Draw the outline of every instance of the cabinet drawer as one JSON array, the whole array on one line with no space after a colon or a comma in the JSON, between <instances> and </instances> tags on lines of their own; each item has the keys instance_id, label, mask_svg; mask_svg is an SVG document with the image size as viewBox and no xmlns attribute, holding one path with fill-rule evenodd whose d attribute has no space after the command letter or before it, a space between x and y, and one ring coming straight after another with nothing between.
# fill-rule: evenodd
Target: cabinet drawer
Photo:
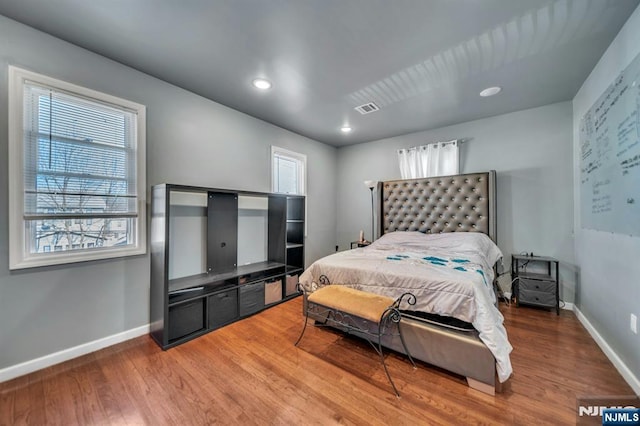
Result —
<instances>
[{"instance_id":1,"label":"cabinet drawer","mask_svg":"<svg viewBox=\"0 0 640 426\"><path fill-rule=\"evenodd\" d=\"M536 280L521 278L519 281L519 288L522 289L533 291L552 293L555 295L556 289L556 285L555 281Z\"/></svg>"},{"instance_id":2,"label":"cabinet drawer","mask_svg":"<svg viewBox=\"0 0 640 426\"><path fill-rule=\"evenodd\" d=\"M238 318L238 293L236 288L209 296L209 315L208 326L210 329L214 329L226 324Z\"/></svg>"},{"instance_id":3,"label":"cabinet drawer","mask_svg":"<svg viewBox=\"0 0 640 426\"><path fill-rule=\"evenodd\" d=\"M532 304L543 306L554 307L556 306L556 298L555 291L552 293L545 292L535 291L520 287L518 293L518 299L519 303Z\"/></svg>"},{"instance_id":4,"label":"cabinet drawer","mask_svg":"<svg viewBox=\"0 0 640 426\"><path fill-rule=\"evenodd\" d=\"M264 290L264 282L260 282L258 283L250 284L239 287L239 295L240 299L239 308L239 312L240 316L246 316L261 310L264 306L265 293Z\"/></svg>"},{"instance_id":5,"label":"cabinet drawer","mask_svg":"<svg viewBox=\"0 0 640 426\"><path fill-rule=\"evenodd\" d=\"M205 312L204 307L205 298L201 298L194 301L169 307L169 318L168 335L169 341L181 338L200 330L204 329L205 322L204 315Z\"/></svg>"}]
</instances>

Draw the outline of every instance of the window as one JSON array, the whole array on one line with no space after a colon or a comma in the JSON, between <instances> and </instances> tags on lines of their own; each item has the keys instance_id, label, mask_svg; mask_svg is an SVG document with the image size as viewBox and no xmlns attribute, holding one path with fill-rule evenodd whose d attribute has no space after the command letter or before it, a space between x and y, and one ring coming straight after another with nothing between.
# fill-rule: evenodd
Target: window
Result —
<instances>
[{"instance_id":1,"label":"window","mask_svg":"<svg viewBox=\"0 0 640 426\"><path fill-rule=\"evenodd\" d=\"M272 191L278 193L284 193L301 195L305 195L306 191L306 156L292 151L272 146Z\"/></svg>"},{"instance_id":2,"label":"window","mask_svg":"<svg viewBox=\"0 0 640 426\"><path fill-rule=\"evenodd\" d=\"M407 149L401 149L397 151L400 170L402 179L409 179L451 175L455 175L459 173L459 152L458 139L446 142L438 142Z\"/></svg>"},{"instance_id":3,"label":"window","mask_svg":"<svg viewBox=\"0 0 640 426\"><path fill-rule=\"evenodd\" d=\"M10 269L16 269L146 253L145 170L145 106L14 67L9 67L10 90L9 95Z\"/></svg>"}]
</instances>

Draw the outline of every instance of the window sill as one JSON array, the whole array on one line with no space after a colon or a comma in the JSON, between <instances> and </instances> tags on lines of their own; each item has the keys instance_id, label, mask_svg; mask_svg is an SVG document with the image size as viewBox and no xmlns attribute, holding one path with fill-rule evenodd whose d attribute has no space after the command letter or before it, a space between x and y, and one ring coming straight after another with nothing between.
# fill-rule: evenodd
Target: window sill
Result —
<instances>
[{"instance_id":1,"label":"window sill","mask_svg":"<svg viewBox=\"0 0 640 426\"><path fill-rule=\"evenodd\" d=\"M26 258L18 259L10 259L10 270L15 270L49 266L61 265L82 262L117 258L147 254L146 245L138 247L111 249L106 249L91 251L87 251L80 253L61 252L60 254L53 254L49 253L37 255L32 255Z\"/></svg>"}]
</instances>

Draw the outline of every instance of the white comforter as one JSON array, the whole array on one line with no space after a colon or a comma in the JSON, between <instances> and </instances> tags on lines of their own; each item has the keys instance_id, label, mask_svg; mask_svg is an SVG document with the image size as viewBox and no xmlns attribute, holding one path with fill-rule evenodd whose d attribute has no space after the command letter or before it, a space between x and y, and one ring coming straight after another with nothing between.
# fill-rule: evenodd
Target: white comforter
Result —
<instances>
[{"instance_id":1,"label":"white comforter","mask_svg":"<svg viewBox=\"0 0 640 426\"><path fill-rule=\"evenodd\" d=\"M492 284L494 276L492 267L503 255L487 235L479 233L453 233L426 235L419 232L394 232L386 234L368 247L340 252L315 261L300 277L300 282L308 291L313 291L322 275L326 275L331 282L390 297L395 299L405 292L411 292L417 297L417 303L409 309L453 317L472 323L480 337L496 358L498 377L501 382L507 380L512 371L509 355L512 349L503 324L503 317L494 304L495 298Z\"/></svg>"}]
</instances>

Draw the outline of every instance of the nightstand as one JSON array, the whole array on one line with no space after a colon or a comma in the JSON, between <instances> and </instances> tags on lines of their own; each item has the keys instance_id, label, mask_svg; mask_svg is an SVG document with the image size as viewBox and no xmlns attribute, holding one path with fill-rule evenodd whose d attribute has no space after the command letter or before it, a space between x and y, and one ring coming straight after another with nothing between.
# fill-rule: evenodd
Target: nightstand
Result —
<instances>
[{"instance_id":1,"label":"nightstand","mask_svg":"<svg viewBox=\"0 0 640 426\"><path fill-rule=\"evenodd\" d=\"M351 244L351 249L363 247L365 247L371 244L371 242L367 241L352 241Z\"/></svg>"},{"instance_id":2,"label":"nightstand","mask_svg":"<svg viewBox=\"0 0 640 426\"><path fill-rule=\"evenodd\" d=\"M513 292L516 302L516 306L524 305L528 305L551 308L555 308L557 315L559 315L559 261L553 258L541 256L519 255L512 255L512 259L511 274L514 281Z\"/></svg>"}]
</instances>

